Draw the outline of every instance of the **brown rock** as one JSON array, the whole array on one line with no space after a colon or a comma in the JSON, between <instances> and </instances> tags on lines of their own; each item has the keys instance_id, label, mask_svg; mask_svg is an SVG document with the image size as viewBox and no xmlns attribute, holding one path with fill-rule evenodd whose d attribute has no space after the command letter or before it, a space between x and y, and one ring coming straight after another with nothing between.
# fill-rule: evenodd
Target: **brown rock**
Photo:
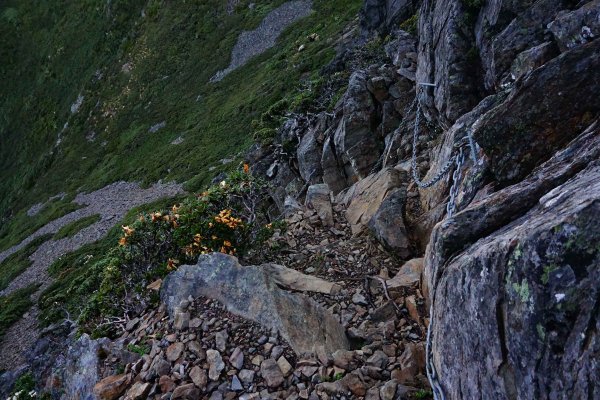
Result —
<instances>
[{"instance_id":1,"label":"brown rock","mask_svg":"<svg viewBox=\"0 0 600 400\"><path fill-rule=\"evenodd\" d=\"M190 377L195 385L202 389L206 387L208 380L207 372L203 369L198 366L194 366L191 370L189 374Z\"/></svg>"},{"instance_id":2,"label":"brown rock","mask_svg":"<svg viewBox=\"0 0 600 400\"><path fill-rule=\"evenodd\" d=\"M367 389L366 385L357 373L353 372L346 375L339 381L340 385L346 388L352 392L356 396L365 396Z\"/></svg>"},{"instance_id":3,"label":"brown rock","mask_svg":"<svg viewBox=\"0 0 600 400\"><path fill-rule=\"evenodd\" d=\"M167 375L164 375L159 378L159 385L162 393L165 393L173 391L175 389L176 385L172 378Z\"/></svg>"},{"instance_id":4,"label":"brown rock","mask_svg":"<svg viewBox=\"0 0 600 400\"><path fill-rule=\"evenodd\" d=\"M171 399L174 400L179 399L194 400L198 400L201 394L199 389L195 387L193 383L189 383L191 384L187 384L179 386L174 390Z\"/></svg>"},{"instance_id":5,"label":"brown rock","mask_svg":"<svg viewBox=\"0 0 600 400\"><path fill-rule=\"evenodd\" d=\"M415 321L419 322L420 318L417 305L416 303L416 299L414 295L406 297L405 301L405 305L408 311L411 318Z\"/></svg>"},{"instance_id":6,"label":"brown rock","mask_svg":"<svg viewBox=\"0 0 600 400\"><path fill-rule=\"evenodd\" d=\"M351 225L352 233L357 234L364 230L387 196L392 190L400 186L402 182L402 175L400 171L392 168L387 168L375 174L370 175L356 183L349 191L350 203L346 211L346 217Z\"/></svg>"},{"instance_id":7,"label":"brown rock","mask_svg":"<svg viewBox=\"0 0 600 400\"><path fill-rule=\"evenodd\" d=\"M413 288L418 287L421 281L424 268L423 262L423 258L416 258L408 261L402 265L398 272L393 278L386 281L389 290L402 287Z\"/></svg>"},{"instance_id":8,"label":"brown rock","mask_svg":"<svg viewBox=\"0 0 600 400\"><path fill-rule=\"evenodd\" d=\"M180 357L183 352L185 347L183 343L179 342L170 345L166 350L165 354L168 361L172 362L176 361Z\"/></svg>"},{"instance_id":9,"label":"brown rock","mask_svg":"<svg viewBox=\"0 0 600 400\"><path fill-rule=\"evenodd\" d=\"M129 384L132 377L128 374L121 374L119 375L115 375L109 376L103 379L95 385L93 391L96 396L102 400L112 400L116 399L121 396Z\"/></svg>"},{"instance_id":10,"label":"brown rock","mask_svg":"<svg viewBox=\"0 0 600 400\"><path fill-rule=\"evenodd\" d=\"M148 394L150 391L152 386L150 383L136 382L127 392L125 398L127 400L141 400L146 399Z\"/></svg>"}]
</instances>

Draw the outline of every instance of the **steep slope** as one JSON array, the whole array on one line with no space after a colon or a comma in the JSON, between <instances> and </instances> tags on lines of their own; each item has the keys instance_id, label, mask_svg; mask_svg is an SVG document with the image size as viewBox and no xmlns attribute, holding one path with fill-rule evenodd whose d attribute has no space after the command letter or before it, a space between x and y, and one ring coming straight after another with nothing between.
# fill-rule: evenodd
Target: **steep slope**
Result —
<instances>
[{"instance_id":1,"label":"steep slope","mask_svg":"<svg viewBox=\"0 0 600 400\"><path fill-rule=\"evenodd\" d=\"M166 2L153 0L129 2L39 4L35 2L4 2L1 10L3 91L0 124L0 194L0 213L4 221L0 236L2 250L23 239L21 231L10 223L32 205L59 193L73 194L78 190L94 190L119 180L138 181L148 184L163 180L187 181L188 189L198 189L214 176L207 168L226 169L218 160L233 157L250 144L262 116L272 104L296 92L304 80L314 78L322 66L334 56L335 43L345 25L356 16L360 1L313 2L311 14L282 33L275 48L269 49L219 83L209 83L210 78L230 63L231 52L240 32L254 28L283 1L269 1L256 5L241 1L231 10L222 2ZM317 34L320 40L310 42L306 37L311 34ZM296 51L304 43L303 52ZM263 128L273 128L268 122Z\"/></svg>"}]
</instances>

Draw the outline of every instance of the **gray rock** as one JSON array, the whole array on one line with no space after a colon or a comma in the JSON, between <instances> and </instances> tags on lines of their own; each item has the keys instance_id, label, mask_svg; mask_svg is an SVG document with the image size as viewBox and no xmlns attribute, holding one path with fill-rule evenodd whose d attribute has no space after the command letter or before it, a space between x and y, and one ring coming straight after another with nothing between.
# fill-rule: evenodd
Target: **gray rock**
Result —
<instances>
[{"instance_id":1,"label":"gray rock","mask_svg":"<svg viewBox=\"0 0 600 400\"><path fill-rule=\"evenodd\" d=\"M489 158L491 171L499 182L506 184L520 180L533 170L535 166L551 157L554 152L565 145L576 136L591 122L592 116L600 112L600 97L596 95L596 88L600 86L600 41L595 41L575 48L548 62L531 73L518 88L513 91L506 100L489 111L474 124L474 138Z\"/></svg>"},{"instance_id":2,"label":"gray rock","mask_svg":"<svg viewBox=\"0 0 600 400\"><path fill-rule=\"evenodd\" d=\"M510 71L510 76L511 80L517 80L539 67L559 54L557 46L552 42L545 42L521 53L516 57L511 66Z\"/></svg>"},{"instance_id":3,"label":"gray rock","mask_svg":"<svg viewBox=\"0 0 600 400\"><path fill-rule=\"evenodd\" d=\"M393 253L402 259L406 259L410 257L413 252L404 220L404 212L406 201L406 188L398 188L393 191L386 197L377 211L369 221L368 226L370 230L378 241L389 251Z\"/></svg>"},{"instance_id":4,"label":"gray rock","mask_svg":"<svg viewBox=\"0 0 600 400\"><path fill-rule=\"evenodd\" d=\"M206 351L207 357L207 361L209 365L209 378L214 381L218 380L222 370L226 367L219 352L211 349Z\"/></svg>"},{"instance_id":5,"label":"gray rock","mask_svg":"<svg viewBox=\"0 0 600 400\"><path fill-rule=\"evenodd\" d=\"M328 184L315 184L308 187L306 197L306 206L315 210L324 226L333 226L334 222L333 217L333 211L331 201L331 193Z\"/></svg>"},{"instance_id":6,"label":"gray rock","mask_svg":"<svg viewBox=\"0 0 600 400\"><path fill-rule=\"evenodd\" d=\"M243 367L244 355L241 347L236 347L232 353L229 359L229 361L233 367L239 370Z\"/></svg>"},{"instance_id":7,"label":"gray rock","mask_svg":"<svg viewBox=\"0 0 600 400\"><path fill-rule=\"evenodd\" d=\"M189 327L190 317L190 313L188 312L184 312L180 310L176 310L174 320L173 327L174 329L179 330L187 329Z\"/></svg>"},{"instance_id":8,"label":"gray rock","mask_svg":"<svg viewBox=\"0 0 600 400\"><path fill-rule=\"evenodd\" d=\"M548 25L549 30L552 32L562 51L564 51L589 42L596 39L600 36L600 0L595 0L586 3L579 9L559 15L553 22Z\"/></svg>"},{"instance_id":9,"label":"gray rock","mask_svg":"<svg viewBox=\"0 0 600 400\"><path fill-rule=\"evenodd\" d=\"M254 379L255 372L251 370L246 369L242 369L239 373L239 378L242 382L247 383L252 383Z\"/></svg>"},{"instance_id":10,"label":"gray rock","mask_svg":"<svg viewBox=\"0 0 600 400\"><path fill-rule=\"evenodd\" d=\"M315 126L310 128L306 134L301 139L297 149L298 168L301 176L307 184L315 184L319 182L322 176L322 168L321 164L322 146L318 141L318 136L323 135L323 132L318 132L326 126L324 122L319 121Z\"/></svg>"},{"instance_id":11,"label":"gray rock","mask_svg":"<svg viewBox=\"0 0 600 400\"><path fill-rule=\"evenodd\" d=\"M222 330L215 333L215 345L217 349L221 352L223 352L226 350L227 340L229 336L226 330Z\"/></svg>"},{"instance_id":12,"label":"gray rock","mask_svg":"<svg viewBox=\"0 0 600 400\"><path fill-rule=\"evenodd\" d=\"M234 391L241 391L244 389L239 379L236 375L234 375L231 382L230 389Z\"/></svg>"},{"instance_id":13,"label":"gray rock","mask_svg":"<svg viewBox=\"0 0 600 400\"><path fill-rule=\"evenodd\" d=\"M284 381L284 377L277 363L274 359L270 358L263 361L260 368L261 375L268 387L273 388L279 387Z\"/></svg>"},{"instance_id":14,"label":"gray rock","mask_svg":"<svg viewBox=\"0 0 600 400\"><path fill-rule=\"evenodd\" d=\"M475 203L446 223L439 224L434 231L426 256L426 272L434 298L433 331L433 352L436 369L444 372L444 387L448 398L563 398L567 387L571 398L593 398L598 396L598 378L600 374L596 360L600 357L599 323L597 308L600 284L600 251L594 244L600 242L600 227L597 216L600 212L600 134L598 125L594 124L565 149L540 166L525 180L496 192ZM465 380L463 376L478 376L477 382ZM447 336L448 329L454 329L454 334Z\"/></svg>"},{"instance_id":15,"label":"gray rock","mask_svg":"<svg viewBox=\"0 0 600 400\"><path fill-rule=\"evenodd\" d=\"M441 122L443 126L448 126L460 116L477 104L479 100L479 84L475 76L472 72L472 65L465 55L472 49L472 32L464 21L466 16L462 0L450 0L446 1L424 0L420 8L419 29L418 60L416 78L417 82L434 83L436 87L423 90L419 96L424 112L431 117Z\"/></svg>"},{"instance_id":16,"label":"gray rock","mask_svg":"<svg viewBox=\"0 0 600 400\"><path fill-rule=\"evenodd\" d=\"M546 27L555 17L559 11L569 8L572 3L568 0L509 1L491 0L486 6L481 8L475 29L476 41L480 59L485 73L485 85L487 89L492 90L496 88L501 81L505 81L510 68L518 54L543 43L547 41Z\"/></svg>"},{"instance_id":17,"label":"gray rock","mask_svg":"<svg viewBox=\"0 0 600 400\"><path fill-rule=\"evenodd\" d=\"M335 150L333 136L328 136L324 142L323 151L321 158L321 163L323 171L323 182L327 184L334 195L338 194L341 191L348 186L344 172L343 164L342 160L339 160Z\"/></svg>"},{"instance_id":18,"label":"gray rock","mask_svg":"<svg viewBox=\"0 0 600 400\"><path fill-rule=\"evenodd\" d=\"M355 71L350 77L347 90L344 96L343 109L343 117L340 121L335 132L333 141L336 161L343 166L344 174L348 183L353 183L362 178L367 176L377 161L381 152L380 145L371 129L374 124L375 114L375 105L370 92L367 88L367 74L363 71ZM325 165L323 167L325 173Z\"/></svg>"},{"instance_id":19,"label":"gray rock","mask_svg":"<svg viewBox=\"0 0 600 400\"><path fill-rule=\"evenodd\" d=\"M367 38L376 32L383 35L395 28L402 22L412 16L417 10L418 1L408 0L365 0L359 14L359 23L361 30L361 35L365 38Z\"/></svg>"},{"instance_id":20,"label":"gray rock","mask_svg":"<svg viewBox=\"0 0 600 400\"><path fill-rule=\"evenodd\" d=\"M166 278L161 289L161 298L170 311L180 300L191 295L195 297L202 295L218 300L224 304L230 312L255 321L267 328L279 332L297 353L312 352L322 348L329 352L342 348L348 348L349 345L343 329L337 320L329 312L312 300L302 295L287 292L279 288L266 271L259 266L240 266L236 258L219 253L200 256L196 265L181 266Z\"/></svg>"}]
</instances>

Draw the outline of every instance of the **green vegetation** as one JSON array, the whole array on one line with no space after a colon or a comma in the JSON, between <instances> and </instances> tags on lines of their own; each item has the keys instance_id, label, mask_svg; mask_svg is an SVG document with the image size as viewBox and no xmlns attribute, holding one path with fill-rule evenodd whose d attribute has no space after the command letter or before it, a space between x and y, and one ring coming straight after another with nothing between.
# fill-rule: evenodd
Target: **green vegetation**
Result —
<instances>
[{"instance_id":1,"label":"green vegetation","mask_svg":"<svg viewBox=\"0 0 600 400\"><path fill-rule=\"evenodd\" d=\"M229 174L223 183L213 186L198 196L189 197L179 202L173 200L131 211L124 220L122 225L113 228L104 240L84 246L77 251L62 257L51 266L49 272L56 279L53 284L40 298L41 319L45 325L67 317L78 320L82 329L96 336L111 334L114 327L110 324L111 318L122 315L125 310L142 310L158 301L156 294L147 290L145 286L183 264L195 262L199 254L218 251L243 257L249 249L261 249L260 244L270 237L274 228L266 223L263 216L267 215L260 200L266 198L267 185L244 170Z\"/></svg>"},{"instance_id":2,"label":"green vegetation","mask_svg":"<svg viewBox=\"0 0 600 400\"><path fill-rule=\"evenodd\" d=\"M417 34L418 26L418 15L416 12L415 14L400 24L400 29L412 34L412 35L416 35Z\"/></svg>"},{"instance_id":3,"label":"green vegetation","mask_svg":"<svg viewBox=\"0 0 600 400\"><path fill-rule=\"evenodd\" d=\"M146 354L150 353L151 348L148 344L138 345L129 344L127 347L128 350L134 353L136 353L142 356Z\"/></svg>"},{"instance_id":4,"label":"green vegetation","mask_svg":"<svg viewBox=\"0 0 600 400\"><path fill-rule=\"evenodd\" d=\"M425 399L429 399L433 397L433 393L430 390L420 389L416 391L412 396L413 399L420 399L418 400Z\"/></svg>"},{"instance_id":5,"label":"green vegetation","mask_svg":"<svg viewBox=\"0 0 600 400\"><path fill-rule=\"evenodd\" d=\"M22 316L32 305L32 302L29 297L37 290L38 285L31 285L25 288L17 290L6 296L0 296L0 340L3 337L12 324L19 320Z\"/></svg>"},{"instance_id":6,"label":"green vegetation","mask_svg":"<svg viewBox=\"0 0 600 400\"><path fill-rule=\"evenodd\" d=\"M99 221L101 217L98 213L78 220L71 223L61 228L53 237L54 240L58 240L64 238L73 236L80 231L89 226Z\"/></svg>"},{"instance_id":7,"label":"green vegetation","mask_svg":"<svg viewBox=\"0 0 600 400\"><path fill-rule=\"evenodd\" d=\"M303 87L301 81L317 78L318 70L335 55L331 41L337 38L345 25L356 17L361 0L314 1L315 12L286 30L276 46L214 84L208 82L211 76L228 65L231 50L240 32L257 26L266 14L284 0L270 0L251 10L243 0L232 15L227 15L225 3L215 0L199 2L134 1L101 3L89 1L48 3L8 0L0 9L0 33L2 37L0 74L5 93L14 93L0 100L0 136L3 140L0 161L0 215L11 217L9 231L0 236L3 241L21 231L14 219L24 209L58 190L73 194L78 190L93 190L120 179L141 181L147 184L160 180L187 181L187 189L197 190L206 185L218 170L208 173L208 167L218 165L221 158L234 156L251 143L254 134L250 122L259 119L271 106ZM149 128L164 121L166 125L155 133ZM182 145L169 144L179 136L185 141ZM315 32L319 40L308 39Z\"/></svg>"},{"instance_id":8,"label":"green vegetation","mask_svg":"<svg viewBox=\"0 0 600 400\"><path fill-rule=\"evenodd\" d=\"M0 290L4 289L9 285L12 280L28 268L32 263L29 257L36 251L39 246L50 238L50 235L43 235L35 239L22 249L8 257L0 264Z\"/></svg>"},{"instance_id":9,"label":"green vegetation","mask_svg":"<svg viewBox=\"0 0 600 400\"><path fill-rule=\"evenodd\" d=\"M107 234L104 238L94 243L85 245L76 251L62 256L50 266L49 273L54 279L53 283L42 295L39 302L41 313L41 323L46 326L71 314L75 319L81 313L92 293L97 290L101 282L103 273L101 261L107 252L117 244L122 231L118 223ZM156 202L135 208L128 212L120 224L132 224L140 213L158 209L166 208L176 202L181 201L183 196L169 199L163 199Z\"/></svg>"},{"instance_id":10,"label":"green vegetation","mask_svg":"<svg viewBox=\"0 0 600 400\"><path fill-rule=\"evenodd\" d=\"M9 223L0 224L0 251L5 250L17 244L48 223L58 218L82 207L82 206L72 202L72 197L66 196L63 200L56 199L47 203L37 215L31 217L27 215L26 209L19 210L19 213L12 217Z\"/></svg>"}]
</instances>

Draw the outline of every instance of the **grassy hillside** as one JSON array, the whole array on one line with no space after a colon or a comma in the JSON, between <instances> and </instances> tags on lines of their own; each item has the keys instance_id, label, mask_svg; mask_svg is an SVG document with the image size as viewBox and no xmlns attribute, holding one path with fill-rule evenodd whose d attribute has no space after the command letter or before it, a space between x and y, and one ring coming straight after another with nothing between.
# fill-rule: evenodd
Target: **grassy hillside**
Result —
<instances>
[{"instance_id":1,"label":"grassy hillside","mask_svg":"<svg viewBox=\"0 0 600 400\"><path fill-rule=\"evenodd\" d=\"M304 79L315 79L321 67L334 56L333 44L344 27L356 17L361 0L314 0L314 14L290 27L281 37L278 45L215 84L209 83L210 76L228 65L230 52L240 32L257 26L269 11L284 2L280 0L264 1L252 8L243 0L232 15L227 15L225 2L219 0L185 1L134 0L114 2L7 0L0 7L0 85L2 92L0 105L0 216L12 216L0 231L0 242L9 243L6 237L20 231L14 224L23 219L27 207L56 193L95 189L120 179L154 182L160 179L187 182L188 189L195 190L206 184L217 171L207 172L210 165L223 169L219 159L236 155L251 143L256 123L267 110L281 99L293 97ZM306 37L314 32L320 39L311 43ZM179 137L184 140L179 144L170 144ZM302 43L305 51L297 50Z\"/></svg>"}]
</instances>

